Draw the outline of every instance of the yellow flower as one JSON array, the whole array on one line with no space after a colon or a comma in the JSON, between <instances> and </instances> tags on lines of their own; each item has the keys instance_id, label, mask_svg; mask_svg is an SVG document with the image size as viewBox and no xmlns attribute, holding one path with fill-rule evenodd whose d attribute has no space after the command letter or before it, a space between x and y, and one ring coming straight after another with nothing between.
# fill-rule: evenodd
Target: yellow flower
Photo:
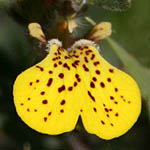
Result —
<instances>
[{"instance_id":1,"label":"yellow flower","mask_svg":"<svg viewBox=\"0 0 150 150\"><path fill-rule=\"evenodd\" d=\"M35 130L42 133L53 135L55 135L71 131L74 129L80 115L85 129L85 130L90 133L98 136L104 139L112 139L120 136L126 133L135 123L141 111L141 98L139 89L135 81L127 74L121 71L107 62L99 53L98 49L93 41L83 39L78 41L68 50L63 48L61 42L56 39L48 41L47 47L49 52L45 59L21 73L17 78L14 84L13 94L17 113L25 123ZM101 40L110 34L110 24L106 23L102 23L94 27L91 33L92 37L97 37L97 32L102 28L109 29L100 33ZM29 26L30 34L40 40L45 42L41 36L41 34L43 38L44 34L38 24L32 24Z\"/></svg>"}]
</instances>

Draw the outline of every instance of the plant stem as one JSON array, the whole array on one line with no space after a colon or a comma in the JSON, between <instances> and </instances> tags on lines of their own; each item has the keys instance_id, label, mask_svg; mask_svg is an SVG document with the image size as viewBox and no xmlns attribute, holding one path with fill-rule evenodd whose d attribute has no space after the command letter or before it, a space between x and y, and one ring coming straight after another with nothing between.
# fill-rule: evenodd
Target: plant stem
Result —
<instances>
[{"instance_id":1,"label":"plant stem","mask_svg":"<svg viewBox=\"0 0 150 150\"><path fill-rule=\"evenodd\" d=\"M96 22L90 18L89 17L85 17L85 18L90 24L94 26L95 24L96 26Z\"/></svg>"}]
</instances>

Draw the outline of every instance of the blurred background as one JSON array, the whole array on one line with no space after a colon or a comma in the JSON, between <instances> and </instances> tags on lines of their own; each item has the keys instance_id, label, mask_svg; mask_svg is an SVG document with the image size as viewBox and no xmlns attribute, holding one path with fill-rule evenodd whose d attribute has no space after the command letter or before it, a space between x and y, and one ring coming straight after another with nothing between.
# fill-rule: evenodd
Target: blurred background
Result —
<instances>
[{"instance_id":1,"label":"blurred background","mask_svg":"<svg viewBox=\"0 0 150 150\"><path fill-rule=\"evenodd\" d=\"M0 150L127 150L135 150L150 149L149 143L150 137L150 92L149 88L150 82L150 34L150 21L149 17L150 9L149 10L150 0L138 0L128 1L131 5L128 9L124 10L124 7L118 7L117 5L113 5L112 0L89 1L85 7L81 9L78 16L81 21L73 36L75 38L83 37L92 26L83 18L86 16L92 18L95 22L108 21L112 23L112 34L111 38L115 40L120 46L124 48L123 51L127 56L126 60L134 63L127 65L118 54L106 40L100 41L99 43L101 47L101 53L105 59L109 60L112 64L125 70L135 78L139 84L142 92L142 112L137 122L129 132L119 138L108 141L103 140L80 129L80 122L75 131L56 136L52 136L41 134L33 130L23 123L16 113L13 101L13 97L12 93L14 81L18 74L42 59L43 59L46 54L35 39L31 38L29 35L27 27L29 22L40 22L47 37L52 38L54 33L51 30L53 18L57 22L58 22L72 13L77 12L80 10L72 7L77 7L75 4L71 6L67 4L67 9L60 7L65 0L60 1L46 0L41 1L41 0L34 1L28 0L0 0L0 81ZM43 2L42 6L39 2ZM109 5L106 4L110 1Z\"/></svg>"}]
</instances>

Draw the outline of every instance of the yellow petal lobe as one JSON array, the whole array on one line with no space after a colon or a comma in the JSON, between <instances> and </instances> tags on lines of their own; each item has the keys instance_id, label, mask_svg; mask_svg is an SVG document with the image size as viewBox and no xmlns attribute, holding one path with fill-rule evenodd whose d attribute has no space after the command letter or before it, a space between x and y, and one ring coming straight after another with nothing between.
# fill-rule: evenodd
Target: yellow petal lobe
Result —
<instances>
[{"instance_id":1,"label":"yellow petal lobe","mask_svg":"<svg viewBox=\"0 0 150 150\"><path fill-rule=\"evenodd\" d=\"M48 56L43 61L26 70L18 76L15 82L13 91L15 104L17 113L25 123L35 130L44 133L52 135L58 134L70 131L74 129L76 125L79 115L81 117L83 124L87 132L94 134L104 139L112 139L120 136L127 132L135 123L141 111L141 98L139 89L135 81L127 74L121 71L107 62L99 53L97 48L93 44L89 44L74 47L74 49L70 52L60 47L56 43L51 45Z\"/></svg>"}]
</instances>

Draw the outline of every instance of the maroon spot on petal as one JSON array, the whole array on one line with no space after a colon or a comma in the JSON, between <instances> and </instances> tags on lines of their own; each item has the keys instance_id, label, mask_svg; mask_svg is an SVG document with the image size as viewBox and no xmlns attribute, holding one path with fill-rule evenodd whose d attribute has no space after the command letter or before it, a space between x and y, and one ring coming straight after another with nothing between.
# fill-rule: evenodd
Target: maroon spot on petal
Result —
<instances>
[{"instance_id":1,"label":"maroon spot on petal","mask_svg":"<svg viewBox=\"0 0 150 150\"><path fill-rule=\"evenodd\" d=\"M87 57L84 57L84 60L87 64L88 62L88 61Z\"/></svg>"},{"instance_id":2,"label":"maroon spot on petal","mask_svg":"<svg viewBox=\"0 0 150 150\"><path fill-rule=\"evenodd\" d=\"M44 95L46 93L43 91L39 94Z\"/></svg>"},{"instance_id":3,"label":"maroon spot on petal","mask_svg":"<svg viewBox=\"0 0 150 150\"><path fill-rule=\"evenodd\" d=\"M57 53L56 52L53 54L57 56Z\"/></svg>"},{"instance_id":4,"label":"maroon spot on petal","mask_svg":"<svg viewBox=\"0 0 150 150\"><path fill-rule=\"evenodd\" d=\"M64 59L68 59L70 57L66 56L65 55Z\"/></svg>"},{"instance_id":5,"label":"maroon spot on petal","mask_svg":"<svg viewBox=\"0 0 150 150\"><path fill-rule=\"evenodd\" d=\"M75 74L75 77L78 78L79 78L79 74Z\"/></svg>"},{"instance_id":6,"label":"maroon spot on petal","mask_svg":"<svg viewBox=\"0 0 150 150\"><path fill-rule=\"evenodd\" d=\"M92 82L90 82L90 86L91 88L95 88L95 84Z\"/></svg>"},{"instance_id":7,"label":"maroon spot on petal","mask_svg":"<svg viewBox=\"0 0 150 150\"><path fill-rule=\"evenodd\" d=\"M112 111L111 107L109 110L110 111Z\"/></svg>"},{"instance_id":8,"label":"maroon spot on petal","mask_svg":"<svg viewBox=\"0 0 150 150\"><path fill-rule=\"evenodd\" d=\"M109 112L109 110L107 108L103 109L107 112Z\"/></svg>"},{"instance_id":9,"label":"maroon spot on petal","mask_svg":"<svg viewBox=\"0 0 150 150\"><path fill-rule=\"evenodd\" d=\"M68 86L68 91L72 91L73 87L71 85L69 88Z\"/></svg>"},{"instance_id":10,"label":"maroon spot on petal","mask_svg":"<svg viewBox=\"0 0 150 150\"><path fill-rule=\"evenodd\" d=\"M66 62L65 64L64 62L63 67L68 69L69 71L70 69L70 68Z\"/></svg>"},{"instance_id":11,"label":"maroon spot on petal","mask_svg":"<svg viewBox=\"0 0 150 150\"><path fill-rule=\"evenodd\" d=\"M130 102L132 101L128 101L128 104L132 103Z\"/></svg>"},{"instance_id":12,"label":"maroon spot on petal","mask_svg":"<svg viewBox=\"0 0 150 150\"><path fill-rule=\"evenodd\" d=\"M73 53L75 54L76 52L74 49Z\"/></svg>"},{"instance_id":13,"label":"maroon spot on petal","mask_svg":"<svg viewBox=\"0 0 150 150\"><path fill-rule=\"evenodd\" d=\"M64 101L63 99L60 104L63 105L66 103L65 99Z\"/></svg>"},{"instance_id":14,"label":"maroon spot on petal","mask_svg":"<svg viewBox=\"0 0 150 150\"><path fill-rule=\"evenodd\" d=\"M27 108L27 111L30 112L30 110L31 109Z\"/></svg>"},{"instance_id":15,"label":"maroon spot on petal","mask_svg":"<svg viewBox=\"0 0 150 150\"><path fill-rule=\"evenodd\" d=\"M104 107L107 105L103 104Z\"/></svg>"},{"instance_id":16,"label":"maroon spot on petal","mask_svg":"<svg viewBox=\"0 0 150 150\"><path fill-rule=\"evenodd\" d=\"M79 62L79 60L75 60L74 63L75 65L79 65L80 60Z\"/></svg>"},{"instance_id":17,"label":"maroon spot on petal","mask_svg":"<svg viewBox=\"0 0 150 150\"><path fill-rule=\"evenodd\" d=\"M34 109L34 112L37 112L37 109Z\"/></svg>"},{"instance_id":18,"label":"maroon spot on petal","mask_svg":"<svg viewBox=\"0 0 150 150\"><path fill-rule=\"evenodd\" d=\"M111 82L111 78L107 78L107 81L110 82Z\"/></svg>"},{"instance_id":19,"label":"maroon spot on petal","mask_svg":"<svg viewBox=\"0 0 150 150\"><path fill-rule=\"evenodd\" d=\"M91 99L95 102L95 100L94 95L93 97L90 91L88 91L88 94Z\"/></svg>"},{"instance_id":20,"label":"maroon spot on petal","mask_svg":"<svg viewBox=\"0 0 150 150\"><path fill-rule=\"evenodd\" d=\"M64 110L62 109L59 111L62 113L64 113Z\"/></svg>"},{"instance_id":21,"label":"maroon spot on petal","mask_svg":"<svg viewBox=\"0 0 150 150\"><path fill-rule=\"evenodd\" d=\"M58 54L61 55L61 51L60 53L61 49L60 46L57 50Z\"/></svg>"},{"instance_id":22,"label":"maroon spot on petal","mask_svg":"<svg viewBox=\"0 0 150 150\"><path fill-rule=\"evenodd\" d=\"M47 117L44 117L44 121L46 122L47 121Z\"/></svg>"},{"instance_id":23,"label":"maroon spot on petal","mask_svg":"<svg viewBox=\"0 0 150 150\"><path fill-rule=\"evenodd\" d=\"M115 92L118 92L118 88L115 88Z\"/></svg>"},{"instance_id":24,"label":"maroon spot on petal","mask_svg":"<svg viewBox=\"0 0 150 150\"><path fill-rule=\"evenodd\" d=\"M31 100L30 96L27 100Z\"/></svg>"},{"instance_id":25,"label":"maroon spot on petal","mask_svg":"<svg viewBox=\"0 0 150 150\"><path fill-rule=\"evenodd\" d=\"M116 101L113 102L116 104L118 104L118 102Z\"/></svg>"},{"instance_id":26,"label":"maroon spot on petal","mask_svg":"<svg viewBox=\"0 0 150 150\"><path fill-rule=\"evenodd\" d=\"M84 47L79 48L82 50L84 50Z\"/></svg>"},{"instance_id":27,"label":"maroon spot on petal","mask_svg":"<svg viewBox=\"0 0 150 150\"><path fill-rule=\"evenodd\" d=\"M57 66L56 62L54 65L55 69Z\"/></svg>"},{"instance_id":28,"label":"maroon spot on petal","mask_svg":"<svg viewBox=\"0 0 150 150\"><path fill-rule=\"evenodd\" d=\"M80 108L80 112L83 112L82 108L81 110Z\"/></svg>"},{"instance_id":29,"label":"maroon spot on petal","mask_svg":"<svg viewBox=\"0 0 150 150\"><path fill-rule=\"evenodd\" d=\"M22 103L19 105L23 106L25 104Z\"/></svg>"},{"instance_id":30,"label":"maroon spot on petal","mask_svg":"<svg viewBox=\"0 0 150 150\"><path fill-rule=\"evenodd\" d=\"M60 93L65 90L65 85L62 85L62 86L58 88L58 92Z\"/></svg>"},{"instance_id":31,"label":"maroon spot on petal","mask_svg":"<svg viewBox=\"0 0 150 150\"><path fill-rule=\"evenodd\" d=\"M98 70L96 70L95 73L99 75L100 75L100 71Z\"/></svg>"},{"instance_id":32,"label":"maroon spot on petal","mask_svg":"<svg viewBox=\"0 0 150 150\"><path fill-rule=\"evenodd\" d=\"M57 51L62 50L62 49L63 48L59 47L58 46L54 41L53 45L57 45L58 49L57 47Z\"/></svg>"},{"instance_id":33,"label":"maroon spot on petal","mask_svg":"<svg viewBox=\"0 0 150 150\"><path fill-rule=\"evenodd\" d=\"M86 50L85 53L86 55L90 55L88 54L92 52L92 50Z\"/></svg>"},{"instance_id":34,"label":"maroon spot on petal","mask_svg":"<svg viewBox=\"0 0 150 150\"><path fill-rule=\"evenodd\" d=\"M81 80L79 76L79 74L75 74L75 76L78 82L82 81Z\"/></svg>"},{"instance_id":35,"label":"maroon spot on petal","mask_svg":"<svg viewBox=\"0 0 150 150\"><path fill-rule=\"evenodd\" d=\"M114 126L113 123L110 123L111 126Z\"/></svg>"},{"instance_id":36,"label":"maroon spot on petal","mask_svg":"<svg viewBox=\"0 0 150 150\"><path fill-rule=\"evenodd\" d=\"M29 85L32 86L33 82L30 82Z\"/></svg>"},{"instance_id":37,"label":"maroon spot on petal","mask_svg":"<svg viewBox=\"0 0 150 150\"><path fill-rule=\"evenodd\" d=\"M88 46L84 46L85 49L88 49Z\"/></svg>"},{"instance_id":38,"label":"maroon spot on petal","mask_svg":"<svg viewBox=\"0 0 150 150\"><path fill-rule=\"evenodd\" d=\"M51 70L47 73L52 74L53 72Z\"/></svg>"},{"instance_id":39,"label":"maroon spot on petal","mask_svg":"<svg viewBox=\"0 0 150 150\"><path fill-rule=\"evenodd\" d=\"M83 53L84 52L80 52L81 56Z\"/></svg>"},{"instance_id":40,"label":"maroon spot on petal","mask_svg":"<svg viewBox=\"0 0 150 150\"><path fill-rule=\"evenodd\" d=\"M94 106L93 110L96 112L97 112L97 110Z\"/></svg>"},{"instance_id":41,"label":"maroon spot on petal","mask_svg":"<svg viewBox=\"0 0 150 150\"><path fill-rule=\"evenodd\" d=\"M101 122L104 126L105 122L102 120L101 121Z\"/></svg>"},{"instance_id":42,"label":"maroon spot on petal","mask_svg":"<svg viewBox=\"0 0 150 150\"><path fill-rule=\"evenodd\" d=\"M123 96L119 96L122 98L123 98Z\"/></svg>"},{"instance_id":43,"label":"maroon spot on petal","mask_svg":"<svg viewBox=\"0 0 150 150\"><path fill-rule=\"evenodd\" d=\"M53 58L52 61L56 61L56 58Z\"/></svg>"},{"instance_id":44,"label":"maroon spot on petal","mask_svg":"<svg viewBox=\"0 0 150 150\"><path fill-rule=\"evenodd\" d=\"M44 68L39 66L37 66L35 67L41 70L39 71L44 71Z\"/></svg>"},{"instance_id":45,"label":"maroon spot on petal","mask_svg":"<svg viewBox=\"0 0 150 150\"><path fill-rule=\"evenodd\" d=\"M98 80L96 79L98 78L94 77L91 79L96 82Z\"/></svg>"},{"instance_id":46,"label":"maroon spot on petal","mask_svg":"<svg viewBox=\"0 0 150 150\"><path fill-rule=\"evenodd\" d=\"M109 97L111 98L109 99L114 100L114 97L112 96Z\"/></svg>"},{"instance_id":47,"label":"maroon spot on petal","mask_svg":"<svg viewBox=\"0 0 150 150\"><path fill-rule=\"evenodd\" d=\"M105 115L109 118L109 114Z\"/></svg>"},{"instance_id":48,"label":"maroon spot on petal","mask_svg":"<svg viewBox=\"0 0 150 150\"><path fill-rule=\"evenodd\" d=\"M117 117L120 115L117 113L114 115Z\"/></svg>"},{"instance_id":49,"label":"maroon spot on petal","mask_svg":"<svg viewBox=\"0 0 150 150\"><path fill-rule=\"evenodd\" d=\"M50 77L47 83L47 86L50 87L52 83L53 79L51 78Z\"/></svg>"},{"instance_id":50,"label":"maroon spot on petal","mask_svg":"<svg viewBox=\"0 0 150 150\"><path fill-rule=\"evenodd\" d=\"M64 74L62 73L61 73L57 76L59 76L59 78L63 79L64 78Z\"/></svg>"},{"instance_id":51,"label":"maroon spot on petal","mask_svg":"<svg viewBox=\"0 0 150 150\"><path fill-rule=\"evenodd\" d=\"M101 63L98 61L97 61L93 63L95 67L96 66Z\"/></svg>"},{"instance_id":52,"label":"maroon spot on petal","mask_svg":"<svg viewBox=\"0 0 150 150\"><path fill-rule=\"evenodd\" d=\"M47 100L43 100L42 102L43 104L47 104L49 102Z\"/></svg>"},{"instance_id":53,"label":"maroon spot on petal","mask_svg":"<svg viewBox=\"0 0 150 150\"><path fill-rule=\"evenodd\" d=\"M57 63L60 65L63 63L60 61Z\"/></svg>"},{"instance_id":54,"label":"maroon spot on petal","mask_svg":"<svg viewBox=\"0 0 150 150\"><path fill-rule=\"evenodd\" d=\"M115 71L113 69L109 69L109 72L112 73Z\"/></svg>"},{"instance_id":55,"label":"maroon spot on petal","mask_svg":"<svg viewBox=\"0 0 150 150\"><path fill-rule=\"evenodd\" d=\"M61 53L62 52L58 51L58 55L61 55Z\"/></svg>"},{"instance_id":56,"label":"maroon spot on petal","mask_svg":"<svg viewBox=\"0 0 150 150\"><path fill-rule=\"evenodd\" d=\"M80 82L82 80L79 78L77 78L77 81Z\"/></svg>"},{"instance_id":57,"label":"maroon spot on petal","mask_svg":"<svg viewBox=\"0 0 150 150\"><path fill-rule=\"evenodd\" d=\"M77 82L74 82L74 87L78 86L77 85Z\"/></svg>"},{"instance_id":58,"label":"maroon spot on petal","mask_svg":"<svg viewBox=\"0 0 150 150\"><path fill-rule=\"evenodd\" d=\"M76 66L73 62L72 65L75 69L76 67Z\"/></svg>"},{"instance_id":59,"label":"maroon spot on petal","mask_svg":"<svg viewBox=\"0 0 150 150\"><path fill-rule=\"evenodd\" d=\"M51 112L49 112L48 115L49 116L53 113Z\"/></svg>"},{"instance_id":60,"label":"maroon spot on petal","mask_svg":"<svg viewBox=\"0 0 150 150\"><path fill-rule=\"evenodd\" d=\"M84 63L82 66L85 71L88 72L89 70Z\"/></svg>"},{"instance_id":61,"label":"maroon spot on petal","mask_svg":"<svg viewBox=\"0 0 150 150\"><path fill-rule=\"evenodd\" d=\"M39 80L37 78L36 83L39 83Z\"/></svg>"},{"instance_id":62,"label":"maroon spot on petal","mask_svg":"<svg viewBox=\"0 0 150 150\"><path fill-rule=\"evenodd\" d=\"M100 82L100 85L103 89L105 86L106 85L102 82Z\"/></svg>"},{"instance_id":63,"label":"maroon spot on petal","mask_svg":"<svg viewBox=\"0 0 150 150\"><path fill-rule=\"evenodd\" d=\"M95 54L92 54L91 58L89 59L93 60L95 58Z\"/></svg>"},{"instance_id":64,"label":"maroon spot on petal","mask_svg":"<svg viewBox=\"0 0 150 150\"><path fill-rule=\"evenodd\" d=\"M80 46L76 47L81 50L82 50L82 47Z\"/></svg>"},{"instance_id":65,"label":"maroon spot on petal","mask_svg":"<svg viewBox=\"0 0 150 150\"><path fill-rule=\"evenodd\" d=\"M72 57L79 58L79 56L77 55L72 55Z\"/></svg>"}]
</instances>

